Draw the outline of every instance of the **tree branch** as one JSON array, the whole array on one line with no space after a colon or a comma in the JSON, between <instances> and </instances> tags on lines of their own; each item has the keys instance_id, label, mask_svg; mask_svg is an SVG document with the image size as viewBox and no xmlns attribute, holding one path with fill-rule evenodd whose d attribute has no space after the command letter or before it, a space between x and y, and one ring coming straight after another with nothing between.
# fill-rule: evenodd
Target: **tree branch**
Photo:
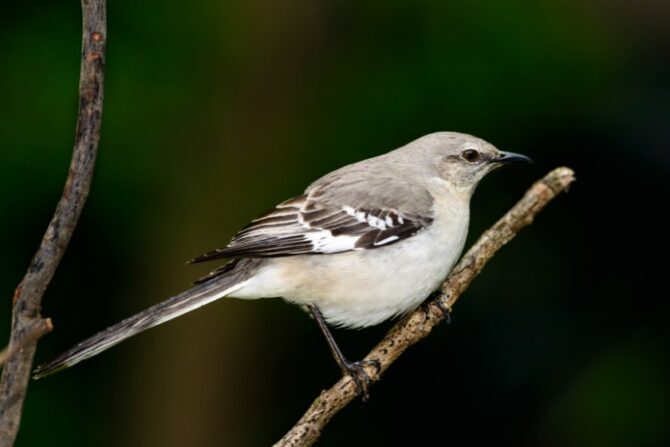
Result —
<instances>
[{"instance_id":1,"label":"tree branch","mask_svg":"<svg viewBox=\"0 0 670 447\"><path fill-rule=\"evenodd\" d=\"M0 447L12 446L18 432L24 400L30 376L37 339L47 331L38 329L51 324L40 316L42 298L69 243L89 193L99 143L103 101L103 86L105 61L106 21L105 0L81 0L83 23L82 49L79 88L78 116L73 153L63 193L39 247L14 295L10 342L8 348L10 356L3 370L0 382Z\"/></svg>"},{"instance_id":2,"label":"tree branch","mask_svg":"<svg viewBox=\"0 0 670 447\"><path fill-rule=\"evenodd\" d=\"M50 318L40 319L36 320L36 324L28 331L26 333L23 339L16 343L9 345L0 352L0 367L5 364L8 358L12 356L16 352L21 349L27 344L32 342L40 338L53 330L53 326Z\"/></svg>"},{"instance_id":3,"label":"tree branch","mask_svg":"<svg viewBox=\"0 0 670 447\"><path fill-rule=\"evenodd\" d=\"M562 167L554 170L533 185L519 202L488 230L480 238L455 267L440 288L440 294L429 302L427 306L420 307L392 327L382 341L366 356L365 360L379 362L380 370L371 365L364 367L372 382L378 382L384 372L406 349L428 335L435 326L444 320L451 308L486 264L501 247L507 243L522 229L531 223L539 211L560 193L566 190L574 180L574 173L570 168ZM353 380L349 376L345 376L329 389L321 392L302 417L274 447L299 447L312 445L333 416L357 396L358 392Z\"/></svg>"}]
</instances>

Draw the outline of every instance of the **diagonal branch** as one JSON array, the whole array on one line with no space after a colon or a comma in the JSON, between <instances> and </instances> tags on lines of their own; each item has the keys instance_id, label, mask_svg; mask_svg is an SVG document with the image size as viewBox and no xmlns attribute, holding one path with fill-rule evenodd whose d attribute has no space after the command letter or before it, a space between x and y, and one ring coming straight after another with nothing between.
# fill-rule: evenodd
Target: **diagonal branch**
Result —
<instances>
[{"instance_id":1,"label":"diagonal branch","mask_svg":"<svg viewBox=\"0 0 670 447\"><path fill-rule=\"evenodd\" d=\"M562 166L554 170L533 185L519 202L500 219L495 225L485 232L469 251L461 259L440 288L440 294L426 305L414 311L391 328L382 341L366 356L365 360L379 362L380 370L372 366L366 366L366 371L373 382L380 380L382 374L406 349L428 335L434 327L444 320L453 305L496 252L513 238L522 229L531 223L539 211L560 193L566 190L575 179L573 170ZM274 447L299 447L310 446L316 441L331 418L357 396L357 389L351 377L345 376L329 389L322 392L314 401L302 417Z\"/></svg>"},{"instance_id":2,"label":"diagonal branch","mask_svg":"<svg viewBox=\"0 0 670 447\"><path fill-rule=\"evenodd\" d=\"M8 351L10 355L2 373L0 384L0 447L13 446L19 427L23 403L28 386L37 339L46 332L43 328L51 325L40 314L42 298L68 245L88 196L98 148L102 115L104 68L105 64L106 18L105 0L81 0L83 21L82 50L79 89L78 116L73 153L63 193L39 247L14 295L11 334Z\"/></svg>"}]
</instances>

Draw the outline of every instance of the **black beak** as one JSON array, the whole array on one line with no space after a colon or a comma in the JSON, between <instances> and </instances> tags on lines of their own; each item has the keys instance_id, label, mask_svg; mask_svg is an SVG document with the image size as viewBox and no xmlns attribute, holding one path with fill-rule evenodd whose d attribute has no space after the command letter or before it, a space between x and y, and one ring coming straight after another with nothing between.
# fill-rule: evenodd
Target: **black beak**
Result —
<instances>
[{"instance_id":1,"label":"black beak","mask_svg":"<svg viewBox=\"0 0 670 447\"><path fill-rule=\"evenodd\" d=\"M499 157L490 161L497 163L503 163L507 164L512 163L533 163L533 160L526 156L521 154L510 152L503 152Z\"/></svg>"}]
</instances>

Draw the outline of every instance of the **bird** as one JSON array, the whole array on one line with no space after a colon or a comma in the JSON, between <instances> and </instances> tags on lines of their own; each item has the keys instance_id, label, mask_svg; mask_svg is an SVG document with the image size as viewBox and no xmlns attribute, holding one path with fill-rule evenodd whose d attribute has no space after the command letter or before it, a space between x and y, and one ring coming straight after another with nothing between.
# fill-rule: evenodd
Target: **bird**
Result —
<instances>
[{"instance_id":1,"label":"bird","mask_svg":"<svg viewBox=\"0 0 670 447\"><path fill-rule=\"evenodd\" d=\"M141 332L225 297L248 299L280 297L307 310L318 324L342 373L350 375L365 397L369 380L362 362L349 361L336 343L329 327L364 328L401 316L418 307L444 280L462 253L469 227L471 198L478 184L488 173L505 164L532 162L528 156L500 150L480 138L457 132L435 132L421 137L395 150L334 170L309 185L302 194L285 201L256 218L234 235L227 245L192 259L191 264L218 260L227 261L185 291L118 323L79 343L54 359L35 368L33 377L38 379L81 362Z\"/></svg>"}]
</instances>

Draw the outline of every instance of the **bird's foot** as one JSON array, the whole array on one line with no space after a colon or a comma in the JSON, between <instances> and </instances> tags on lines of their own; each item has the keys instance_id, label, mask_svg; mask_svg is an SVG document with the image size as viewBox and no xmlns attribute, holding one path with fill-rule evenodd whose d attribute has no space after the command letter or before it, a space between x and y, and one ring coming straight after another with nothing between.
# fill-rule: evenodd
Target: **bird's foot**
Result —
<instances>
[{"instance_id":1,"label":"bird's foot","mask_svg":"<svg viewBox=\"0 0 670 447\"><path fill-rule=\"evenodd\" d=\"M372 381L365 369L366 366L373 366L376 370L378 374L381 369L381 365L379 361L375 359L372 360L365 360L354 362L345 361L342 365L341 364L343 375L350 375L356 386L358 393L362 394L362 401L366 403L369 399L369 387L372 383Z\"/></svg>"},{"instance_id":2,"label":"bird's foot","mask_svg":"<svg viewBox=\"0 0 670 447\"><path fill-rule=\"evenodd\" d=\"M443 293L438 290L429 296L421 305L421 307L425 315L425 319L427 320L430 313L430 307L433 302L442 313L444 317L446 324L451 324L451 308L445 305L440 297L440 295Z\"/></svg>"}]
</instances>

